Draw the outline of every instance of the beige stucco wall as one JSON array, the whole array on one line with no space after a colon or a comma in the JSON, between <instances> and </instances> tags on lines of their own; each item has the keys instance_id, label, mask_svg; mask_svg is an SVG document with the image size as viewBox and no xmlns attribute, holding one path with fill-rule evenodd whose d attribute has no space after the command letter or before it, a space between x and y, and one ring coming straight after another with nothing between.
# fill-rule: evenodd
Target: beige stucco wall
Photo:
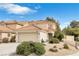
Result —
<instances>
[{"instance_id":1,"label":"beige stucco wall","mask_svg":"<svg viewBox=\"0 0 79 59\"><path fill-rule=\"evenodd\" d=\"M75 46L74 36L72 36L66 35L64 39L63 38L64 42L65 42L70 44L74 46Z\"/></svg>"},{"instance_id":2,"label":"beige stucco wall","mask_svg":"<svg viewBox=\"0 0 79 59\"><path fill-rule=\"evenodd\" d=\"M32 41L36 42L40 41L38 39L38 33L32 32L20 32L22 33L18 33L18 42L28 41Z\"/></svg>"},{"instance_id":3,"label":"beige stucco wall","mask_svg":"<svg viewBox=\"0 0 79 59\"><path fill-rule=\"evenodd\" d=\"M48 24L37 24L37 26L41 28L48 29Z\"/></svg>"},{"instance_id":4,"label":"beige stucco wall","mask_svg":"<svg viewBox=\"0 0 79 59\"><path fill-rule=\"evenodd\" d=\"M4 38L8 38L9 42L11 38L11 37L16 35L12 33L1 33L0 36L0 40L2 40Z\"/></svg>"},{"instance_id":5,"label":"beige stucco wall","mask_svg":"<svg viewBox=\"0 0 79 59\"><path fill-rule=\"evenodd\" d=\"M1 40L2 36L0 32L0 42L2 42L2 38Z\"/></svg>"},{"instance_id":6,"label":"beige stucco wall","mask_svg":"<svg viewBox=\"0 0 79 59\"><path fill-rule=\"evenodd\" d=\"M48 34L47 33L42 31L43 32L38 32L40 33L39 37L40 43L42 40L43 39L45 41L49 40L48 39Z\"/></svg>"},{"instance_id":7,"label":"beige stucco wall","mask_svg":"<svg viewBox=\"0 0 79 59\"><path fill-rule=\"evenodd\" d=\"M9 37L8 36L8 33L2 33L1 36L2 34L2 39L5 38Z\"/></svg>"},{"instance_id":8,"label":"beige stucco wall","mask_svg":"<svg viewBox=\"0 0 79 59\"><path fill-rule=\"evenodd\" d=\"M53 22L52 27L55 31L56 29L56 24L54 23Z\"/></svg>"},{"instance_id":9,"label":"beige stucco wall","mask_svg":"<svg viewBox=\"0 0 79 59\"><path fill-rule=\"evenodd\" d=\"M24 25L24 26L28 26L30 24L27 23L25 24Z\"/></svg>"},{"instance_id":10,"label":"beige stucco wall","mask_svg":"<svg viewBox=\"0 0 79 59\"><path fill-rule=\"evenodd\" d=\"M66 40L70 41L74 41L74 36L68 36L67 34L66 39Z\"/></svg>"}]
</instances>

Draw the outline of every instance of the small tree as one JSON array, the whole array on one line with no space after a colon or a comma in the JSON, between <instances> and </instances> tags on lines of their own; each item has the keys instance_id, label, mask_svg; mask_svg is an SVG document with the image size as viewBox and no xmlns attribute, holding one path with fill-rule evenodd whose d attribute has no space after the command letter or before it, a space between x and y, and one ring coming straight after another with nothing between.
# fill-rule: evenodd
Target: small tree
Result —
<instances>
[{"instance_id":1,"label":"small tree","mask_svg":"<svg viewBox=\"0 0 79 59\"><path fill-rule=\"evenodd\" d=\"M71 22L70 25L71 28L78 28L79 26L79 21L75 21L75 20Z\"/></svg>"},{"instance_id":2,"label":"small tree","mask_svg":"<svg viewBox=\"0 0 79 59\"><path fill-rule=\"evenodd\" d=\"M56 31L54 35L55 38L59 39L59 41L62 41L63 37L64 39L64 34L62 32L58 31Z\"/></svg>"},{"instance_id":3,"label":"small tree","mask_svg":"<svg viewBox=\"0 0 79 59\"><path fill-rule=\"evenodd\" d=\"M47 17L46 19L47 21L51 21L55 23L56 23L55 19L50 17Z\"/></svg>"}]
</instances>

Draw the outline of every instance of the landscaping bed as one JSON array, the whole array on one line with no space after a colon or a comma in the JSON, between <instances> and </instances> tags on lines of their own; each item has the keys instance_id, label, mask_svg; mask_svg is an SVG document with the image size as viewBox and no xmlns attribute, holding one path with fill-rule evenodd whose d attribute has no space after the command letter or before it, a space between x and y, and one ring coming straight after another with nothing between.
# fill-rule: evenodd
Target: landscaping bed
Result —
<instances>
[{"instance_id":1,"label":"landscaping bed","mask_svg":"<svg viewBox=\"0 0 79 59\"><path fill-rule=\"evenodd\" d=\"M48 44L43 45L45 49L45 53L42 55L40 56L65 56L74 54L78 52L78 51L75 47L68 44L63 44L65 43L61 42L57 44L52 44L46 43ZM29 55L27 56L39 56L35 54L36 53L32 53Z\"/></svg>"},{"instance_id":2,"label":"landscaping bed","mask_svg":"<svg viewBox=\"0 0 79 59\"><path fill-rule=\"evenodd\" d=\"M45 56L64 56L74 54L78 52L78 50L74 47L70 45L68 45L69 47L69 49L64 49L63 46L64 43L60 42L59 44L48 44L45 46L46 52L44 55ZM53 52L48 49L52 48L52 50L55 45L58 51L54 52Z\"/></svg>"}]
</instances>

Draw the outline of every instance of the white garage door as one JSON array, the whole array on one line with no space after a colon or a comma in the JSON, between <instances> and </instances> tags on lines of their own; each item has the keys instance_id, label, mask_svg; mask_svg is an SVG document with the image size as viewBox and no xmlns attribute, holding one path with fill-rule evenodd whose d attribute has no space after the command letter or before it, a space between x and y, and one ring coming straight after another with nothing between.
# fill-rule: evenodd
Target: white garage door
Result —
<instances>
[{"instance_id":1,"label":"white garage door","mask_svg":"<svg viewBox=\"0 0 79 59\"><path fill-rule=\"evenodd\" d=\"M19 33L19 38L18 36L19 42L28 41L32 41L37 42L39 40L37 39L38 37L37 33Z\"/></svg>"}]
</instances>

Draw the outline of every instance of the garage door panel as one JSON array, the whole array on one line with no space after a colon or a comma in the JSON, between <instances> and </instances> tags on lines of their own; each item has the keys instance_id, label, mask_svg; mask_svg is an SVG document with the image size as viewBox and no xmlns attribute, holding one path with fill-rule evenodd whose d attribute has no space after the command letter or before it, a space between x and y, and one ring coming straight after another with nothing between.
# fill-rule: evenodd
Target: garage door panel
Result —
<instances>
[{"instance_id":1,"label":"garage door panel","mask_svg":"<svg viewBox=\"0 0 79 59\"><path fill-rule=\"evenodd\" d=\"M19 33L19 42L28 41L32 41L37 42L38 41L37 37L37 33Z\"/></svg>"}]
</instances>

